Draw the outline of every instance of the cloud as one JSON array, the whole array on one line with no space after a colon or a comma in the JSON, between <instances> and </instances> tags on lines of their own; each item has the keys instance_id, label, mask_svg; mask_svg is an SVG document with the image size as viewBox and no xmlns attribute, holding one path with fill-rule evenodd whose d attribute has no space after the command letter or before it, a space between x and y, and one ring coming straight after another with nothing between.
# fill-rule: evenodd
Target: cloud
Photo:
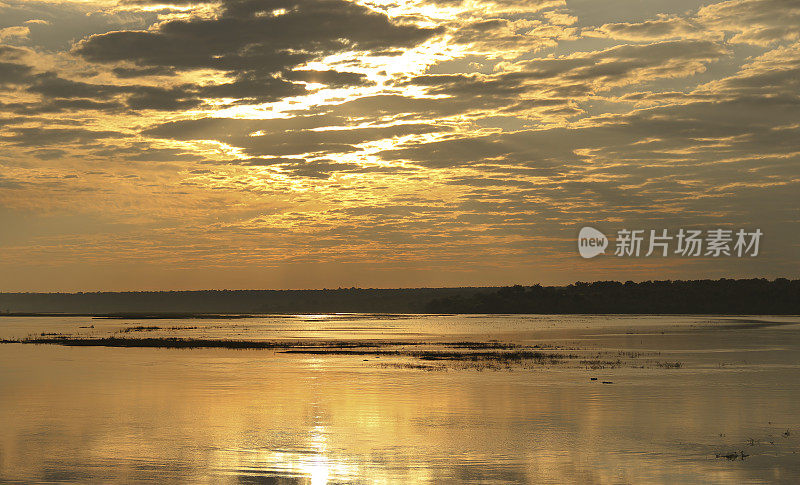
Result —
<instances>
[{"instance_id":1,"label":"cloud","mask_svg":"<svg viewBox=\"0 0 800 485\"><path fill-rule=\"evenodd\" d=\"M445 131L449 128L426 124L399 124L390 126L354 128L343 127L334 129L318 130L309 129L265 131L263 129L271 126L275 128L281 125L281 121L263 122L244 120L209 120L197 122L178 122L154 128L143 133L148 135L183 140L217 140L241 149L246 155L256 157L272 156L277 157L310 153L320 154L349 152L355 150L355 145L366 142L401 136L424 134ZM305 120L313 123L319 118L311 117ZM217 131L216 127L228 127L228 130Z\"/></svg>"},{"instance_id":2,"label":"cloud","mask_svg":"<svg viewBox=\"0 0 800 485\"><path fill-rule=\"evenodd\" d=\"M256 132L278 133L291 130L310 130L316 128L339 126L346 122L345 117L325 115L309 115L265 120L219 118L209 118L175 121L160 124L143 131L143 135L159 138L165 138L184 141L195 140L216 140L228 143L239 137L243 137Z\"/></svg>"},{"instance_id":3,"label":"cloud","mask_svg":"<svg viewBox=\"0 0 800 485\"><path fill-rule=\"evenodd\" d=\"M312 83L323 84L333 88L339 88L355 86L365 86L372 85L375 83L369 80L365 74L352 72L341 72L334 70L327 70L323 71L317 70L298 70L285 73L283 77L288 80Z\"/></svg>"},{"instance_id":4,"label":"cloud","mask_svg":"<svg viewBox=\"0 0 800 485\"><path fill-rule=\"evenodd\" d=\"M4 62L0 62L0 85L5 84L21 84L28 80L32 70L30 66L22 64Z\"/></svg>"},{"instance_id":5,"label":"cloud","mask_svg":"<svg viewBox=\"0 0 800 485\"><path fill-rule=\"evenodd\" d=\"M625 84L659 78L682 77L704 70L706 63L711 62L727 54L727 49L721 45L710 41L678 40L653 43L644 45L621 45L595 52L571 54L560 58L535 59L521 63L523 70L518 76L541 80L556 79L565 81L598 82L604 86Z\"/></svg>"},{"instance_id":6,"label":"cloud","mask_svg":"<svg viewBox=\"0 0 800 485\"><path fill-rule=\"evenodd\" d=\"M720 44L708 41L690 40L675 40L640 45L632 44L620 45L597 51L579 52L559 57L545 57L517 62L504 71L496 74L441 74L417 76L404 81L400 85L424 86L429 94L450 96L446 103L450 109L458 107L460 100L473 108L484 107L509 111L533 109L540 115L550 113L571 116L581 112L561 98L578 98L632 84L639 84L654 80L685 77L704 72L709 64L729 54L729 50Z\"/></svg>"},{"instance_id":7,"label":"cloud","mask_svg":"<svg viewBox=\"0 0 800 485\"><path fill-rule=\"evenodd\" d=\"M92 142L103 139L112 138L118 138L122 136L121 134L113 131L101 131L76 128L44 128L40 127L34 128L24 127L26 128L14 128L10 130L12 134L4 135L0 135L0 139L17 146L30 146L57 145Z\"/></svg>"},{"instance_id":8,"label":"cloud","mask_svg":"<svg viewBox=\"0 0 800 485\"><path fill-rule=\"evenodd\" d=\"M96 2L52 1L48 0L4 0L0 5L0 26L23 26L30 31L25 38L15 41L35 49L53 52L59 52L68 49L72 43L89 35L128 28L141 29L155 22L158 16L157 12L137 11L115 12L112 4L107 1L105 7Z\"/></svg>"},{"instance_id":9,"label":"cloud","mask_svg":"<svg viewBox=\"0 0 800 485\"><path fill-rule=\"evenodd\" d=\"M27 92L41 95L47 100L51 98L92 98L104 100L115 98L123 99L126 106L133 110L152 110L171 111L194 108L200 106L205 98L239 98L240 102L265 102L278 100L285 96L301 94L305 92L304 86L273 78L257 79L243 79L230 83L203 85L187 83L165 87L139 84L110 84L90 83L62 78L54 72L49 72L33 75L29 66L9 64L4 66L0 64L0 79L7 79L6 82L27 83ZM115 108L120 103L112 103ZM103 105L97 104L98 110Z\"/></svg>"},{"instance_id":10,"label":"cloud","mask_svg":"<svg viewBox=\"0 0 800 485\"><path fill-rule=\"evenodd\" d=\"M490 163L539 167L559 166L586 169L590 160L610 164L680 160L706 161L771 153L783 153L790 149L798 128L790 128L796 121L795 112L800 106L798 97L762 97L752 98L742 97L727 101L706 101L646 109L596 120L596 124L581 128L532 130L453 139L428 143L411 144L407 147L383 151L380 156L389 161L407 160L428 167L449 167Z\"/></svg>"},{"instance_id":11,"label":"cloud","mask_svg":"<svg viewBox=\"0 0 800 485\"><path fill-rule=\"evenodd\" d=\"M727 42L765 46L783 41L793 41L800 38L800 34L796 27L800 21L800 5L793 1L779 0L730 0L701 6L694 15L686 17L664 14L657 15L655 19L636 22L621 22L607 23L598 27L583 29L582 36L601 37L629 41L642 41L663 40L672 38L721 40L727 34L731 34Z\"/></svg>"},{"instance_id":12,"label":"cloud","mask_svg":"<svg viewBox=\"0 0 800 485\"><path fill-rule=\"evenodd\" d=\"M42 244L29 240L7 252L21 261L50 260L120 261L126 258L187 265L281 265L286 261L359 261L377 268L465 268L464 284L473 284L478 262L494 269L508 267L569 273L574 227L585 222L658 228L678 225L761 224L770 235L770 250L794 254L800 127L800 45L796 39L795 3L775 0L668 2L458 1L440 0L386 4L324 0L126 1L100 9L92 3L4 1L1 28L24 26L30 33L0 47L0 183L0 206L80 218L96 216L137 227L137 231L116 228L103 235L59 235ZM779 258L768 257L763 268L782 268Z\"/></svg>"},{"instance_id":13,"label":"cloud","mask_svg":"<svg viewBox=\"0 0 800 485\"><path fill-rule=\"evenodd\" d=\"M301 84L291 82L266 76L260 76L252 74L239 76L234 82L193 87L196 96L207 98L236 98L240 104L256 104L277 101L285 97L302 95L306 93L306 88Z\"/></svg>"},{"instance_id":14,"label":"cloud","mask_svg":"<svg viewBox=\"0 0 800 485\"><path fill-rule=\"evenodd\" d=\"M263 3L252 1L228 1L223 3L218 14L213 18L200 18L169 20L148 31L121 31L95 35L78 45L75 51L88 60L96 62L132 61L141 66L163 66L178 69L196 69L207 68L238 73L249 72L276 73L323 55L352 50L377 50L399 47L410 47L431 37L440 30L393 23L385 15L356 4L341 0L303 0L299 2L271 2L267 9Z\"/></svg>"},{"instance_id":15,"label":"cloud","mask_svg":"<svg viewBox=\"0 0 800 485\"><path fill-rule=\"evenodd\" d=\"M55 72L46 72L32 77L29 81L28 92L40 94L46 97L67 98L84 98L91 97L103 99L107 99L118 94L128 92L130 88L125 86L105 84L105 85L75 81L59 77Z\"/></svg>"},{"instance_id":16,"label":"cloud","mask_svg":"<svg viewBox=\"0 0 800 485\"><path fill-rule=\"evenodd\" d=\"M800 129L796 114L800 108L800 98L797 94L800 69L800 46L793 45L775 49L753 59L734 75L706 83L687 93L650 93L651 98L680 102L618 114L607 114L583 121L583 127L543 129L456 138L428 143L411 143L405 147L382 152L381 156L390 161L407 160L429 167L440 168L479 164L516 165L544 168L561 166L564 170L589 169L592 162L633 170L636 163L680 163L683 170L688 170L685 164L720 163L725 160L754 159L772 154L796 156L799 152L795 139ZM572 70L548 66L547 74L561 76ZM701 179L710 177L710 173L705 173ZM791 167L786 165L786 172L791 173ZM642 98L638 95L629 98Z\"/></svg>"},{"instance_id":17,"label":"cloud","mask_svg":"<svg viewBox=\"0 0 800 485\"><path fill-rule=\"evenodd\" d=\"M22 183L16 180L7 178L0 174L0 188L7 189L19 189L24 187L24 183Z\"/></svg>"},{"instance_id":18,"label":"cloud","mask_svg":"<svg viewBox=\"0 0 800 485\"><path fill-rule=\"evenodd\" d=\"M758 45L765 45L784 40L799 40L800 32L797 27L800 23L800 4L791 0L730 0L704 6L700 8L696 16L697 21L706 29L711 29L721 32L730 32L735 33L728 42Z\"/></svg>"},{"instance_id":19,"label":"cloud","mask_svg":"<svg viewBox=\"0 0 800 485\"><path fill-rule=\"evenodd\" d=\"M127 106L132 109L137 110L156 110L173 111L190 109L195 108L202 104L202 100L197 97L195 93L178 87L166 88L144 86L136 88L132 95L127 98Z\"/></svg>"},{"instance_id":20,"label":"cloud","mask_svg":"<svg viewBox=\"0 0 800 485\"><path fill-rule=\"evenodd\" d=\"M91 99L86 99L72 98L70 99L58 99L50 100L38 103L8 103L1 106L5 108L10 109L19 114L26 114L57 113L67 111L100 111L113 112L121 110L123 106L121 103L113 101L98 101Z\"/></svg>"},{"instance_id":21,"label":"cloud","mask_svg":"<svg viewBox=\"0 0 800 485\"><path fill-rule=\"evenodd\" d=\"M736 74L723 78L718 82L727 83L748 80L758 83L770 82L761 86L762 93L769 94L775 89L784 90L796 85L797 79L790 76L800 67L800 40L786 45L770 49L757 56L749 57ZM773 74L779 77L775 79L768 78Z\"/></svg>"},{"instance_id":22,"label":"cloud","mask_svg":"<svg viewBox=\"0 0 800 485\"><path fill-rule=\"evenodd\" d=\"M156 66L154 67L141 68L119 67L113 68L112 71L117 77L124 79L152 76L174 76L177 74L175 70L171 68L162 66Z\"/></svg>"},{"instance_id":23,"label":"cloud","mask_svg":"<svg viewBox=\"0 0 800 485\"><path fill-rule=\"evenodd\" d=\"M119 111L121 105L133 110L155 110L170 111L193 108L202 104L203 88L190 84L171 87L161 87L142 85L123 85L90 83L62 78L52 71L29 76L30 68L24 70L19 68L15 71L9 71L9 75L16 74L18 78L25 74L18 82L27 82L26 92L42 95L43 99L38 103L19 103L13 106L20 112L28 109L32 111L60 111L66 109L101 110Z\"/></svg>"},{"instance_id":24,"label":"cloud","mask_svg":"<svg viewBox=\"0 0 800 485\"><path fill-rule=\"evenodd\" d=\"M21 38L26 38L30 33L30 29L26 26L14 26L0 29L0 41L6 41L10 39Z\"/></svg>"},{"instance_id":25,"label":"cloud","mask_svg":"<svg viewBox=\"0 0 800 485\"><path fill-rule=\"evenodd\" d=\"M289 164L284 164L280 165L284 172L290 173L294 177L323 178L328 178L334 173L338 173L352 171L356 171L360 168L358 164L333 162L329 160L315 160Z\"/></svg>"},{"instance_id":26,"label":"cloud","mask_svg":"<svg viewBox=\"0 0 800 485\"><path fill-rule=\"evenodd\" d=\"M647 41L671 39L677 38L685 40L690 39L707 39L711 37L718 41L722 35L715 36L701 25L683 18L661 15L656 19L637 23L629 22L607 23L595 29L589 29L582 31L582 36L597 37L604 37L627 41Z\"/></svg>"},{"instance_id":27,"label":"cloud","mask_svg":"<svg viewBox=\"0 0 800 485\"><path fill-rule=\"evenodd\" d=\"M524 53L536 52L549 47L554 47L561 41L574 39L577 29L563 25L553 25L555 19L519 19L491 18L473 21L457 26L453 34L453 41L462 44L469 44L471 52L494 57L500 56L513 59Z\"/></svg>"},{"instance_id":28,"label":"cloud","mask_svg":"<svg viewBox=\"0 0 800 485\"><path fill-rule=\"evenodd\" d=\"M128 161L149 162L176 162L201 161L202 157L184 150L173 148L157 148L153 147L148 144L139 142L124 146L114 146L101 148L93 151L92 155L96 157L107 158L111 158Z\"/></svg>"}]
</instances>

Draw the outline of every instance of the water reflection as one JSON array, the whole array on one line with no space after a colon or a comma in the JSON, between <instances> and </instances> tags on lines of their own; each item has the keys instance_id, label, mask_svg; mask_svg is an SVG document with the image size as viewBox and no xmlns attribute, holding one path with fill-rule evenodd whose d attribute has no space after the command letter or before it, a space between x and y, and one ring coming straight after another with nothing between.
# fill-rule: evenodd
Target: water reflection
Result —
<instances>
[{"instance_id":1,"label":"water reflection","mask_svg":"<svg viewBox=\"0 0 800 485\"><path fill-rule=\"evenodd\" d=\"M638 335L593 329L584 341L615 348L656 350L687 363L683 369L626 368L606 369L545 368L498 371L453 370L435 372L379 367L358 357L289 355L265 350L92 348L4 344L0 351L0 482L135 482L151 479L161 483L576 483L663 482L742 483L800 480L800 412L800 341L796 327L702 333L695 328L688 338L654 332ZM731 462L715 455L743 449L751 456Z\"/></svg>"}]
</instances>

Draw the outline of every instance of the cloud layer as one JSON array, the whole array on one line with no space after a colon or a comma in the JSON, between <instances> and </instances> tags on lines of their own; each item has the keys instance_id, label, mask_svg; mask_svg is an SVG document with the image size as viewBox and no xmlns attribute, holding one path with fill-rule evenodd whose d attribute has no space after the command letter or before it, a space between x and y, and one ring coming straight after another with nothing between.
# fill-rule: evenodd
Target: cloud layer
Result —
<instances>
[{"instance_id":1,"label":"cloud layer","mask_svg":"<svg viewBox=\"0 0 800 485\"><path fill-rule=\"evenodd\" d=\"M190 2L145 0L81 2L11 1L0 2L0 223L0 270L11 276L0 290L168 287L271 287L473 285L588 279L649 279L733 276L792 276L798 271L798 182L800 178L800 4L783 0L733 0L711 3L613 2L600 12L589 3L552 0L472 2L424 0L420 2L356 2L340 0ZM758 260L698 258L631 259L607 257L584 261L577 256L574 239L583 224L604 229L761 228L766 237Z\"/></svg>"}]
</instances>

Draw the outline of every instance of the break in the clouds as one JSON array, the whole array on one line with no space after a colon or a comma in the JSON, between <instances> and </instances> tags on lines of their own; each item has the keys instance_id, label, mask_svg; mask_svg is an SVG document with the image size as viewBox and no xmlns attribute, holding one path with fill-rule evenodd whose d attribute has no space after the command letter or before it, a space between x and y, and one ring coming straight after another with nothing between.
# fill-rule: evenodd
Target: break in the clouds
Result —
<instances>
[{"instance_id":1,"label":"break in the clouds","mask_svg":"<svg viewBox=\"0 0 800 485\"><path fill-rule=\"evenodd\" d=\"M394 286L493 284L586 279L644 279L734 276L797 276L800 154L800 2L793 0L732 0L717 2L558 1L460 1L234 0L2 1L0 8L0 289ZM605 229L761 228L765 235L759 258L579 259L574 248L575 235L583 224Z\"/></svg>"}]
</instances>

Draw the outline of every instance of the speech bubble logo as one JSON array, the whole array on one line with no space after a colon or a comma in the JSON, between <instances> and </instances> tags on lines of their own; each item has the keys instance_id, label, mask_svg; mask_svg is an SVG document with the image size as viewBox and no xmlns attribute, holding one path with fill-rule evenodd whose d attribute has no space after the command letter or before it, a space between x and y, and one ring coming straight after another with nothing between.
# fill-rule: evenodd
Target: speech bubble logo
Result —
<instances>
[{"instance_id":1,"label":"speech bubble logo","mask_svg":"<svg viewBox=\"0 0 800 485\"><path fill-rule=\"evenodd\" d=\"M603 233L596 229L587 226L582 228L579 233L578 240L578 250L581 256L587 259L592 258L600 254L604 254L608 244L608 239Z\"/></svg>"}]
</instances>

